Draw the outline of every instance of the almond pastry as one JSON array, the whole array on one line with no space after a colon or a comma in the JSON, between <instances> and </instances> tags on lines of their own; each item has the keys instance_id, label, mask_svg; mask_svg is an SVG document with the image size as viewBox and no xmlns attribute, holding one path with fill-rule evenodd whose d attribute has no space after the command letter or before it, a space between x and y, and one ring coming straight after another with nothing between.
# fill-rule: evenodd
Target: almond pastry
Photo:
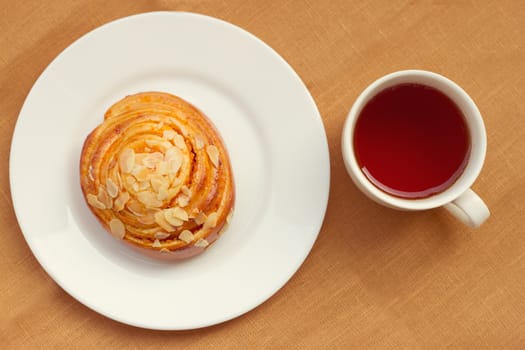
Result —
<instances>
[{"instance_id":1,"label":"almond pastry","mask_svg":"<svg viewBox=\"0 0 525 350\"><path fill-rule=\"evenodd\" d=\"M229 157L223 141L211 121L195 107L177 96L160 92L145 92L128 96L117 102L107 110L102 123L91 132L84 142L80 163L80 181L83 194L90 210L110 234L148 254L161 258L183 259L203 252L218 238L232 213L235 197L233 177Z\"/></svg>"}]
</instances>

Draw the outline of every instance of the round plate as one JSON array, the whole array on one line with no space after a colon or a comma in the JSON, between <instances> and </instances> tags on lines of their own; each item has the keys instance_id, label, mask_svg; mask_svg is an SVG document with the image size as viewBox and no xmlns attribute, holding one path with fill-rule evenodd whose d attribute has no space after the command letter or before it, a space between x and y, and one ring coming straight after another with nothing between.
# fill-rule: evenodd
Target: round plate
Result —
<instances>
[{"instance_id":1,"label":"round plate","mask_svg":"<svg viewBox=\"0 0 525 350\"><path fill-rule=\"evenodd\" d=\"M245 313L268 299L288 281L305 259L316 239L325 214L329 189L329 154L323 125L314 101L296 73L275 51L251 34L229 23L202 15L176 12L154 12L124 18L99 27L72 44L50 64L35 83L21 110L12 141L10 164L10 181L16 215L26 240L41 265L64 290L90 308L117 321L144 328L171 330L193 329L220 323ZM174 93L200 108L215 124L229 149L235 179L237 196L234 217L229 228L219 240L201 255L178 263L157 261L144 256L112 238L98 223L85 204L79 185L79 159L84 139L95 126L102 122L105 110L114 102L129 94L153 90Z\"/></svg>"}]
</instances>

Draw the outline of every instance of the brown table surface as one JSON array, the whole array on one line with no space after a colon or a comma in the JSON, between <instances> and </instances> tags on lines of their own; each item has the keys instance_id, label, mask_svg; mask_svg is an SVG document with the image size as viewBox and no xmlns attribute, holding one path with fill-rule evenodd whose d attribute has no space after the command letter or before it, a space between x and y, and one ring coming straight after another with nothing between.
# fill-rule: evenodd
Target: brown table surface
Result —
<instances>
[{"instance_id":1,"label":"brown table surface","mask_svg":"<svg viewBox=\"0 0 525 350\"><path fill-rule=\"evenodd\" d=\"M178 1L146 0L16 1L0 0L0 163L0 221L2 246L0 253L0 342L3 349L69 348L158 349L179 347L201 349L305 349L313 348L433 349L450 348L525 349L525 129L523 123L525 115L525 5L521 0L441 1L254 1ZM64 292L41 268L24 241L13 210L8 178L10 144L17 117L24 100L35 80L52 59L81 35L115 18L156 10L182 10L206 14L234 23L266 41L292 65L306 84L319 107L327 133L331 160L331 189L325 221L313 250L297 273L276 295L254 310L234 320L204 329L178 332L164 332L139 329L112 321L88 309ZM376 78L389 72L409 68L432 70L450 77L470 92L484 116L488 137L488 150L485 165L473 187L490 207L493 216L478 230L467 229L442 209L416 213L400 212L378 206L364 196L354 186L344 170L340 148L340 133L346 113L361 90Z\"/></svg>"}]
</instances>

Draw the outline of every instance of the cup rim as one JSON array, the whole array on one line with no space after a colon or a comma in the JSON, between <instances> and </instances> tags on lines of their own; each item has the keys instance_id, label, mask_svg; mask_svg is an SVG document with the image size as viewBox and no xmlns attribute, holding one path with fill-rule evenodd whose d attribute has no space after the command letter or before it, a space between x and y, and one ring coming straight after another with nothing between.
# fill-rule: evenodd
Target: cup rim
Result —
<instances>
[{"instance_id":1,"label":"cup rim","mask_svg":"<svg viewBox=\"0 0 525 350\"><path fill-rule=\"evenodd\" d=\"M385 75L375 80L362 91L353 104L347 116L343 126L341 143L343 160L347 171L357 186L368 196L375 201L393 208L408 210L421 210L435 208L453 201L469 188L474 183L482 168L486 154L486 131L481 114L474 101L458 84L442 75L430 71L414 69L396 71ZM476 144L472 144L468 163L461 176L448 188L442 192L424 198L410 199L393 196L381 190L371 183L361 170L356 159L353 144L353 134L356 122L363 107L371 98L384 89L397 84L396 80L406 80L398 83L409 82L420 83L426 85L434 85L422 83L421 80L434 82L438 85L448 86L453 92L454 96L441 90L457 104L459 99L469 107L468 121L471 140L476 136ZM470 126L473 122L476 127L474 131ZM476 131L476 135L472 134Z\"/></svg>"}]
</instances>

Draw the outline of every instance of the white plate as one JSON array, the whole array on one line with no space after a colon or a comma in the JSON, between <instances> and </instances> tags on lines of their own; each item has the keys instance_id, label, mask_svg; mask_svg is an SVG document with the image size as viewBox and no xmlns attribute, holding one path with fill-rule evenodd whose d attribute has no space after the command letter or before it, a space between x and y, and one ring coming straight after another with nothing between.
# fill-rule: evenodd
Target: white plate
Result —
<instances>
[{"instance_id":1,"label":"white plate","mask_svg":"<svg viewBox=\"0 0 525 350\"><path fill-rule=\"evenodd\" d=\"M60 286L83 304L112 319L139 327L170 330L192 329L220 323L245 313L268 299L288 281L305 259L316 239L325 214L329 189L329 154L323 125L314 101L296 73L275 51L254 36L235 26L217 19L195 14L172 12L154 12L128 17L107 24L85 35L60 54L44 71L31 90L19 115L12 143L10 163L10 180L15 211L26 240L41 265ZM86 136L102 119L104 111L114 102L128 94L149 90L165 91L179 95L197 106L215 122L230 153L236 184L237 195L235 216L228 231L204 254L179 263L160 262L143 256L110 237L87 209L80 191L78 168L81 146Z\"/></svg>"}]
</instances>

